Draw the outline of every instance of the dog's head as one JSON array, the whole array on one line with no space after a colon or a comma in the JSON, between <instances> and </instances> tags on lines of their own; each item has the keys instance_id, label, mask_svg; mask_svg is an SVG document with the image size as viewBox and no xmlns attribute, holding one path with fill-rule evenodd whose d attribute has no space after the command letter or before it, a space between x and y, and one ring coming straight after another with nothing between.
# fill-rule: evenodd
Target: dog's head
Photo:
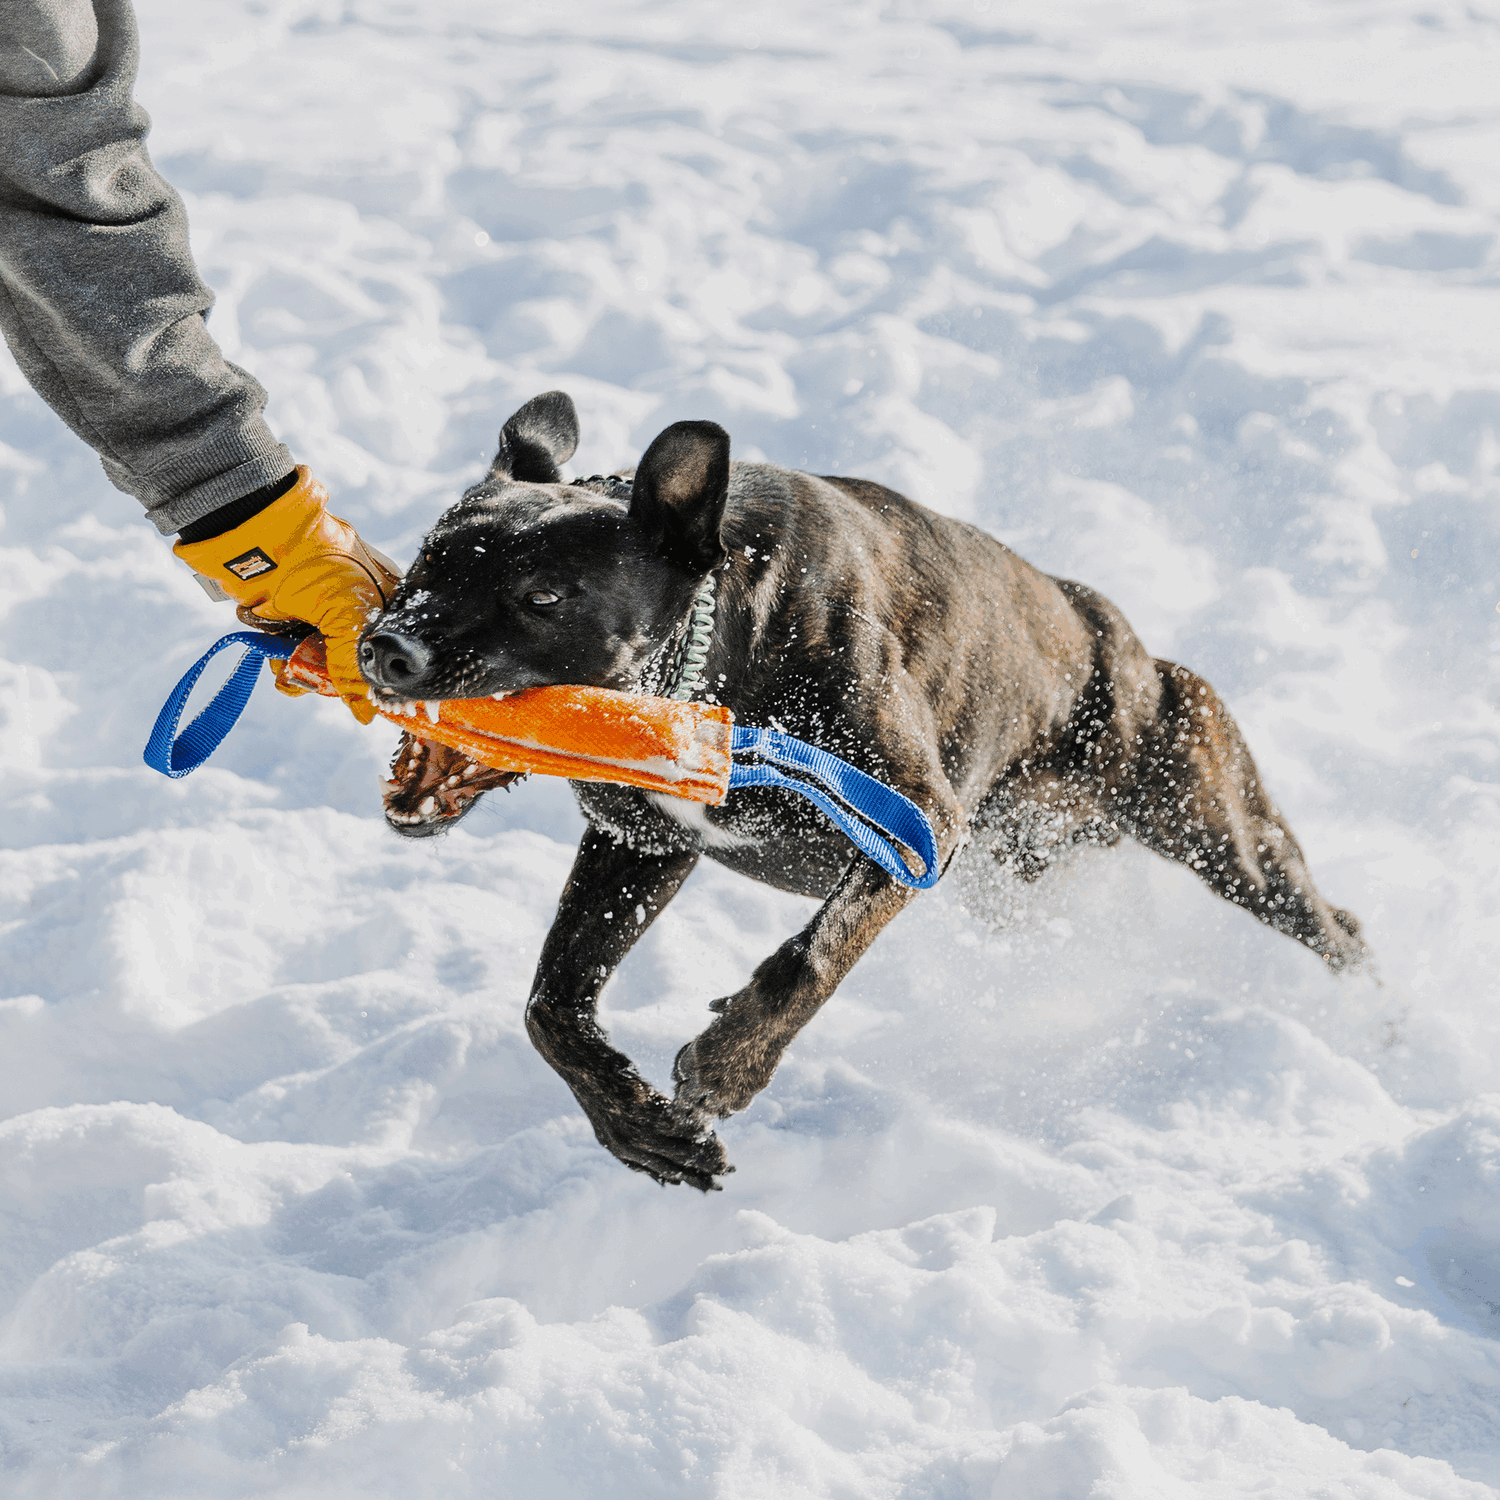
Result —
<instances>
[{"instance_id":1,"label":"dog's head","mask_svg":"<svg viewBox=\"0 0 1500 1500\"><path fill-rule=\"evenodd\" d=\"M670 641L704 579L726 557L721 535L729 478L729 436L713 422L679 422L667 428L651 443L637 468L628 500L560 481L560 467L572 454L579 438L576 411L568 395L551 391L528 402L505 423L489 474L438 520L390 604L362 635L359 666L381 700L477 697L556 683L632 689L644 668Z\"/></svg>"}]
</instances>

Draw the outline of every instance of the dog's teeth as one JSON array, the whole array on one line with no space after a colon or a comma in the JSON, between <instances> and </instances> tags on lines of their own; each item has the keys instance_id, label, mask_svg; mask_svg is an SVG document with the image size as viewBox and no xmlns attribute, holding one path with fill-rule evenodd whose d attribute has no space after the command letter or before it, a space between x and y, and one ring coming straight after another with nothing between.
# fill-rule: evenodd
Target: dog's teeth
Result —
<instances>
[{"instance_id":1,"label":"dog's teeth","mask_svg":"<svg viewBox=\"0 0 1500 1500\"><path fill-rule=\"evenodd\" d=\"M496 701L500 701L511 695L509 690L500 692L494 692L489 696Z\"/></svg>"},{"instance_id":2,"label":"dog's teeth","mask_svg":"<svg viewBox=\"0 0 1500 1500\"><path fill-rule=\"evenodd\" d=\"M458 785L461 779L459 775L455 774L449 776L443 784L447 787L454 787Z\"/></svg>"},{"instance_id":3,"label":"dog's teeth","mask_svg":"<svg viewBox=\"0 0 1500 1500\"><path fill-rule=\"evenodd\" d=\"M439 722L440 701L435 700L423 700L422 707L429 721L434 724Z\"/></svg>"},{"instance_id":4,"label":"dog's teeth","mask_svg":"<svg viewBox=\"0 0 1500 1500\"><path fill-rule=\"evenodd\" d=\"M436 805L435 800L431 795L422 800L418 807L418 813L424 816L431 816L435 810Z\"/></svg>"},{"instance_id":5,"label":"dog's teeth","mask_svg":"<svg viewBox=\"0 0 1500 1500\"><path fill-rule=\"evenodd\" d=\"M462 772L462 777L466 779L478 772L479 768L475 763L467 763Z\"/></svg>"},{"instance_id":6,"label":"dog's teeth","mask_svg":"<svg viewBox=\"0 0 1500 1500\"><path fill-rule=\"evenodd\" d=\"M394 780L389 780L381 779L379 785L383 795L390 795L394 793L398 790L399 784Z\"/></svg>"}]
</instances>

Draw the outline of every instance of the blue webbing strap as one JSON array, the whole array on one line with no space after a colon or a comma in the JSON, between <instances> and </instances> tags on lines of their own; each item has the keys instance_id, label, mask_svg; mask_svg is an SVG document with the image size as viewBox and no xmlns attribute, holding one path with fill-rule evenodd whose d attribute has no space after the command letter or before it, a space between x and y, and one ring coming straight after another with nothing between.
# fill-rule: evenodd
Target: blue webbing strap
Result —
<instances>
[{"instance_id":1,"label":"blue webbing strap","mask_svg":"<svg viewBox=\"0 0 1500 1500\"><path fill-rule=\"evenodd\" d=\"M941 873L934 834L927 816L908 798L828 752L786 734L766 729L737 725L732 728L731 752L755 758L732 764L729 787L773 786L796 792L819 806L866 856L899 881L920 890L936 885ZM926 866L921 876L913 875L891 840L895 839L910 848ZM840 800L836 802L811 781L820 782ZM781 766L799 774L786 775Z\"/></svg>"},{"instance_id":2,"label":"blue webbing strap","mask_svg":"<svg viewBox=\"0 0 1500 1500\"><path fill-rule=\"evenodd\" d=\"M728 788L771 786L795 792L816 804L866 856L899 881L920 890L934 886L941 874L933 830L925 814L909 799L828 752L778 731L737 725L732 728L731 753L748 757L732 764ZM247 631L229 634L217 641L178 683L159 713L143 756L148 766L174 779L186 776L204 763L232 729L246 708L263 660L288 658L298 643L292 639ZM190 693L213 656L236 644L246 653L213 699L179 735L177 727ZM892 841L897 839L919 856L925 867L920 877L912 874Z\"/></svg>"},{"instance_id":3,"label":"blue webbing strap","mask_svg":"<svg viewBox=\"0 0 1500 1500\"><path fill-rule=\"evenodd\" d=\"M209 758L240 718L248 702L263 660L288 658L299 644L296 640L252 631L230 633L217 641L177 684L158 716L143 754L146 764L173 779L189 775ZM189 695L212 657L234 644L245 647L245 654L226 683L182 733L177 735L177 727Z\"/></svg>"}]
</instances>

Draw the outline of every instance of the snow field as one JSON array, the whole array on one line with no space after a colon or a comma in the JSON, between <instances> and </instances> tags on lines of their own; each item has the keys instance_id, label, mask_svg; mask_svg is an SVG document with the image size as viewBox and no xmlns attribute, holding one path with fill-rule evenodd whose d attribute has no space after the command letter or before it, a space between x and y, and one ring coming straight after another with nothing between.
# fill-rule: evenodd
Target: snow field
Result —
<instances>
[{"instance_id":1,"label":"snow field","mask_svg":"<svg viewBox=\"0 0 1500 1500\"><path fill-rule=\"evenodd\" d=\"M399 558L484 464L502 418L540 389L567 388L584 421L576 474L616 468L677 417L722 421L741 456L882 479L1110 595L1153 649L1202 671L1231 705L1327 896L1364 919L1379 972L1345 981L1138 848L1079 852L1033 887L1014 886L979 853L895 923L797 1043L767 1093L722 1131L739 1170L713 1198L660 1190L611 1161L525 1037L520 1010L580 823L563 786L529 781L433 846L398 843L380 822L376 786L393 733L264 689L211 768L172 784L141 766L140 747L169 684L229 623L6 363L0 407L0 1033L0 1432L7 1493L23 1496L540 1496L1471 1497L1500 1482L1497 758L1500 673L1500 383L1494 7L1370 2L1218 7L931 3L730 10L594 0L524 17L481 5L147 0L140 8L154 159L186 195L219 340L271 389L270 420L370 539ZM658 1081L680 1045L812 907L702 867L606 992L611 1034Z\"/></svg>"}]
</instances>

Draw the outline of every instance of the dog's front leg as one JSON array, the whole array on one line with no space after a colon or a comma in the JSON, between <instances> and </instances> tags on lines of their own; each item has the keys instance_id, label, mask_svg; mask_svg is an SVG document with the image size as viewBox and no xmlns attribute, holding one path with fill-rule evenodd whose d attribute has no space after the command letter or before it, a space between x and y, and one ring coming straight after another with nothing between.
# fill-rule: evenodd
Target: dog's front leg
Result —
<instances>
[{"instance_id":1,"label":"dog's front leg","mask_svg":"<svg viewBox=\"0 0 1500 1500\"><path fill-rule=\"evenodd\" d=\"M722 1014L680 1051L674 1065L677 1105L702 1117L726 1116L743 1108L768 1083L787 1045L830 995L883 928L916 894L867 860L858 857L808 926L759 965L746 988L710 1006Z\"/></svg>"},{"instance_id":2,"label":"dog's front leg","mask_svg":"<svg viewBox=\"0 0 1500 1500\"><path fill-rule=\"evenodd\" d=\"M694 852L658 856L642 854L591 828L584 836L542 952L526 1014L528 1032L539 1051L568 1084L602 1144L627 1165L665 1183L686 1182L705 1191L717 1188L714 1176L732 1171L719 1140L693 1116L652 1088L625 1055L613 1048L596 1018L597 1001L607 979L687 877L700 857Z\"/></svg>"},{"instance_id":3,"label":"dog's front leg","mask_svg":"<svg viewBox=\"0 0 1500 1500\"><path fill-rule=\"evenodd\" d=\"M675 1103L700 1118L723 1117L742 1109L770 1080L786 1046L822 1005L883 929L917 893L865 858L856 856L810 923L758 967L747 986L732 996L711 1003L720 1016L680 1051L674 1064ZM945 869L964 837L968 819L944 773L936 751L937 735L930 725L924 737L906 742L904 754L891 757L905 764L908 774L892 783L926 812L933 826L940 866ZM910 716L918 721L931 711L924 706Z\"/></svg>"}]
</instances>

